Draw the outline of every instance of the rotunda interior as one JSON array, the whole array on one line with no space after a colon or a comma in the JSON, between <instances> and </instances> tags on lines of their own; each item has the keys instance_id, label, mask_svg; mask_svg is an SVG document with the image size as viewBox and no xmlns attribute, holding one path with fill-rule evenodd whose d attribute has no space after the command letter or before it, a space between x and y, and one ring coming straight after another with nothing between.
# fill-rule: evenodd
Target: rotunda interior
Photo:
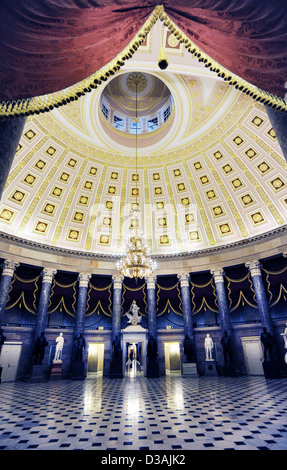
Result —
<instances>
[{"instance_id":1,"label":"rotunda interior","mask_svg":"<svg viewBox=\"0 0 287 470\"><path fill-rule=\"evenodd\" d=\"M181 375L188 362L184 347L184 336L192 338L194 354L192 361L197 375L226 373L221 339L224 331L232 332L236 356L233 374L263 374L261 333L264 326L276 340L280 373L285 374L284 349L281 335L287 318L287 237L287 162L265 105L230 83L199 61L164 23L157 20L131 58L101 84L76 100L43 113L34 113L27 116L0 202L0 250L4 298L1 323L5 336L22 347L14 378L27 378L29 374L31 346L43 330L50 344L45 353L45 374L50 374L59 330L65 336L62 376L71 377L73 340L76 334L83 333L87 344L84 375L95 374L123 376L129 372L127 364L132 354L136 374ZM130 233L138 222L156 266L153 275L146 279L124 279L115 267L121 257ZM216 370L206 370L205 339L207 334L212 337ZM158 349L157 368L148 368L148 345L151 334L156 338ZM119 369L112 369L115 336L121 343L122 361ZM127 318L134 300L139 308L141 321L130 325ZM158 52L162 44L169 64L163 71L158 64ZM133 76L140 78L137 92L138 120L135 120L135 95ZM255 373L250 360L252 353L257 357ZM139 221L133 219L135 208L140 211ZM1 380L8 380L5 369Z\"/></svg>"}]
</instances>

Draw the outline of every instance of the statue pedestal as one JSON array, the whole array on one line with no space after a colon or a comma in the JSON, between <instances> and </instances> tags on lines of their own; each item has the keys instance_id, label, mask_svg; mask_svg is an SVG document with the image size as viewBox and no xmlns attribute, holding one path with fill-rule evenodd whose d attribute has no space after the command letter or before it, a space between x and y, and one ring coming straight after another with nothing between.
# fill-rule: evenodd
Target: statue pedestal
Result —
<instances>
[{"instance_id":1,"label":"statue pedestal","mask_svg":"<svg viewBox=\"0 0 287 470\"><path fill-rule=\"evenodd\" d=\"M182 364L182 376L185 377L198 377L197 368L197 367L196 363L193 363L185 362L183 363Z\"/></svg>"},{"instance_id":2,"label":"statue pedestal","mask_svg":"<svg viewBox=\"0 0 287 470\"><path fill-rule=\"evenodd\" d=\"M123 378L122 365L122 361L121 359L119 360L112 360L110 364L110 368L109 377L112 378Z\"/></svg>"},{"instance_id":3,"label":"statue pedestal","mask_svg":"<svg viewBox=\"0 0 287 470\"><path fill-rule=\"evenodd\" d=\"M276 379L282 378L281 377L280 372L279 365L277 361L265 361L263 362L263 366L264 374L265 378Z\"/></svg>"},{"instance_id":4,"label":"statue pedestal","mask_svg":"<svg viewBox=\"0 0 287 470\"><path fill-rule=\"evenodd\" d=\"M85 365L83 361L74 361L72 365L72 377L70 377L74 380L78 380L86 378L85 377Z\"/></svg>"},{"instance_id":5,"label":"statue pedestal","mask_svg":"<svg viewBox=\"0 0 287 470\"><path fill-rule=\"evenodd\" d=\"M233 366L223 366L223 376L226 377L234 377L236 376L235 369Z\"/></svg>"},{"instance_id":6,"label":"statue pedestal","mask_svg":"<svg viewBox=\"0 0 287 470\"><path fill-rule=\"evenodd\" d=\"M60 360L55 360L57 361L53 361L52 367L50 375L50 379L62 379L62 361Z\"/></svg>"},{"instance_id":7,"label":"statue pedestal","mask_svg":"<svg viewBox=\"0 0 287 470\"><path fill-rule=\"evenodd\" d=\"M213 360L205 360L205 370L204 375L209 376L218 376L218 373L216 367L216 362Z\"/></svg>"},{"instance_id":8,"label":"statue pedestal","mask_svg":"<svg viewBox=\"0 0 287 470\"><path fill-rule=\"evenodd\" d=\"M34 364L32 367L30 381L33 382L40 382L47 379L44 376L44 372L45 366L41 364Z\"/></svg>"},{"instance_id":9,"label":"statue pedestal","mask_svg":"<svg viewBox=\"0 0 287 470\"><path fill-rule=\"evenodd\" d=\"M147 366L146 376L149 378L157 378L160 376L159 371L159 365L157 359L157 358L153 359L148 359Z\"/></svg>"}]
</instances>

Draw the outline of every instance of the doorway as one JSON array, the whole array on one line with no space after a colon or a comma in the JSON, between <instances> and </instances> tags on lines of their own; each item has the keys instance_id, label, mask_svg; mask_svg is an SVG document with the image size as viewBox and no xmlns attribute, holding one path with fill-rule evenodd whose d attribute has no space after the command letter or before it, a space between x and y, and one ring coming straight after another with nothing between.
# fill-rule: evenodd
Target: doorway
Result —
<instances>
[{"instance_id":1,"label":"doorway","mask_svg":"<svg viewBox=\"0 0 287 470\"><path fill-rule=\"evenodd\" d=\"M165 365L165 371L166 375L181 375L181 370L180 349L180 343L178 342L166 342L164 343Z\"/></svg>"},{"instance_id":2,"label":"doorway","mask_svg":"<svg viewBox=\"0 0 287 470\"><path fill-rule=\"evenodd\" d=\"M241 340L243 348L246 365L247 370L249 375L264 375L264 371L262 363L263 359L263 353L260 338L259 336L255 336L251 337L242 337Z\"/></svg>"},{"instance_id":3,"label":"doorway","mask_svg":"<svg viewBox=\"0 0 287 470\"><path fill-rule=\"evenodd\" d=\"M87 376L90 377L102 377L103 375L104 363L104 352L105 344L103 343L89 343L88 346L88 351L87 372Z\"/></svg>"},{"instance_id":4,"label":"doorway","mask_svg":"<svg viewBox=\"0 0 287 470\"><path fill-rule=\"evenodd\" d=\"M138 342L126 342L125 361L125 376L132 377L143 375L143 346L142 342L136 341Z\"/></svg>"},{"instance_id":5,"label":"doorway","mask_svg":"<svg viewBox=\"0 0 287 470\"><path fill-rule=\"evenodd\" d=\"M21 353L22 347L22 342L5 342L2 348L0 359L0 365L3 369L2 368L1 382L8 382L15 381L16 379L19 361Z\"/></svg>"}]
</instances>

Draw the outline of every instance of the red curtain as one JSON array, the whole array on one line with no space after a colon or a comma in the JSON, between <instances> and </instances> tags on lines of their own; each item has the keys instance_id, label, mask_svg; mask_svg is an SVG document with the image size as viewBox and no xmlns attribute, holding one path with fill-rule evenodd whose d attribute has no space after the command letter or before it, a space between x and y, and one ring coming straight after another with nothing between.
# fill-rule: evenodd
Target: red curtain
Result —
<instances>
[{"instance_id":1,"label":"red curtain","mask_svg":"<svg viewBox=\"0 0 287 470\"><path fill-rule=\"evenodd\" d=\"M221 65L250 83L270 93L284 98L286 92L285 85L287 78L287 8L285 0L195 0L187 1L125 0L1 0L0 9L0 100L22 99L54 92L72 85L91 75L108 63L128 45L158 4L162 4L167 15L200 49Z\"/></svg>"}]
</instances>

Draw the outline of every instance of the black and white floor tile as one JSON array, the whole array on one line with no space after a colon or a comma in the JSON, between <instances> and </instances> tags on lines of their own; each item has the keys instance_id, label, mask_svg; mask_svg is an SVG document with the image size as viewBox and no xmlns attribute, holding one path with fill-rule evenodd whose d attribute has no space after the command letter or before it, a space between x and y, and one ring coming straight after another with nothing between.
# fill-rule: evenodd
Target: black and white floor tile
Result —
<instances>
[{"instance_id":1,"label":"black and white floor tile","mask_svg":"<svg viewBox=\"0 0 287 470\"><path fill-rule=\"evenodd\" d=\"M172 377L167 376L154 379L139 377L119 379L99 378L87 379L82 381L64 380L57 380L33 384L24 382L2 383L0 387L0 450L175 450L287 450L287 379L266 379L262 377L209 378L205 377L194 378Z\"/></svg>"}]
</instances>

